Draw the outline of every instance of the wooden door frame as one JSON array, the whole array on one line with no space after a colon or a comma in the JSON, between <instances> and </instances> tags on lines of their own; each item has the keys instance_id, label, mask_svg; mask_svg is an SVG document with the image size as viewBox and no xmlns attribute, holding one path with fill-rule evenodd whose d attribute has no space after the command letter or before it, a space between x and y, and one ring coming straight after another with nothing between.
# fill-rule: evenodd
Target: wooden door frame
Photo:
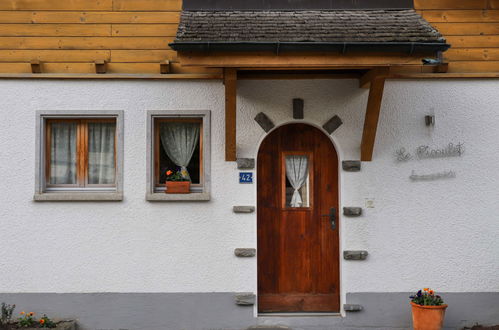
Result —
<instances>
[{"instance_id":1,"label":"wooden door frame","mask_svg":"<svg viewBox=\"0 0 499 330\"><path fill-rule=\"evenodd\" d=\"M301 120L290 120L277 125L267 132L260 138L255 151L255 184L254 189L255 202L258 200L258 154L264 140L274 131L284 126L295 124L304 124L316 128L329 139L337 155L338 162L337 166L338 182L338 216L337 220L338 240L339 251L338 252L339 278L339 300L340 308L339 315L343 317L345 314L343 304L346 300L346 293L344 292L343 281L343 262L342 253L343 249L342 228L343 217L342 216L342 179L341 163L343 156L337 142L321 125ZM259 318L258 305L258 259L256 261L256 297L254 307L254 315ZM258 252L258 203L255 203L255 214L256 214L255 223L256 242L255 245ZM293 317L298 316L302 314L311 316L318 313L286 313L286 315ZM335 316L339 313L319 313L326 315L330 314ZM275 313L275 315L283 316L285 314L279 313ZM263 317L267 316L266 312L262 316ZM254 257L258 258L258 254Z\"/></svg>"}]
</instances>

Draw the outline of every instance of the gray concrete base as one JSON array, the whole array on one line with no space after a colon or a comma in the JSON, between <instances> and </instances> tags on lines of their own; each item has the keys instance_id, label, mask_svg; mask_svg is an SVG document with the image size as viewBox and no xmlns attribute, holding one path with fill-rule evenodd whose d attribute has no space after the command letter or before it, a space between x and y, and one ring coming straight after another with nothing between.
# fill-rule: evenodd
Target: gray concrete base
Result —
<instances>
[{"instance_id":1,"label":"gray concrete base","mask_svg":"<svg viewBox=\"0 0 499 330\"><path fill-rule=\"evenodd\" d=\"M297 330L306 330L411 329L411 311L408 299L409 293L348 293L346 303L363 305L363 310L355 313L348 313L346 317L334 316L266 316L255 318L252 307L237 306L234 302L235 293L67 293L63 294L49 293L0 293L0 301L16 305L16 313L23 310L32 311L40 315L44 313L55 318L76 319L81 330L126 330L158 330L162 329L181 330L241 330L259 326L287 328ZM441 293L448 306L445 322L445 329L459 329L476 324L489 325L499 324L499 292L493 293Z\"/></svg>"}]
</instances>

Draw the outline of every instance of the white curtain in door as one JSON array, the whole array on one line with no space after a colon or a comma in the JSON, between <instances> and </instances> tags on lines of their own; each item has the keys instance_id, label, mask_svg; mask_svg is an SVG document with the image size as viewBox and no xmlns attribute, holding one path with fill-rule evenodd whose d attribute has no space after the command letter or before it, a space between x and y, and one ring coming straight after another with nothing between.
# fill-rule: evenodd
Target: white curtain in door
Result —
<instances>
[{"instance_id":1,"label":"white curtain in door","mask_svg":"<svg viewBox=\"0 0 499 330\"><path fill-rule=\"evenodd\" d=\"M116 124L103 122L104 123L88 123L88 184L115 184L115 142Z\"/></svg>"},{"instance_id":2,"label":"white curtain in door","mask_svg":"<svg viewBox=\"0 0 499 330\"><path fill-rule=\"evenodd\" d=\"M191 181L187 168L195 150L199 140L200 124L196 123L182 122L169 122L161 124L160 129L160 135L162 144L165 151L168 156L177 166L181 167L182 176L189 181Z\"/></svg>"},{"instance_id":3,"label":"white curtain in door","mask_svg":"<svg viewBox=\"0 0 499 330\"><path fill-rule=\"evenodd\" d=\"M307 179L308 175L308 156L287 156L285 160L286 170L286 175L289 181L294 189L294 192L290 204L291 207L301 207L303 203L299 190L305 183Z\"/></svg>"},{"instance_id":4,"label":"white curtain in door","mask_svg":"<svg viewBox=\"0 0 499 330\"><path fill-rule=\"evenodd\" d=\"M77 180L76 173L76 138L77 126L75 123L63 122L56 122L51 123L50 154L50 173L49 184L76 184Z\"/></svg>"}]
</instances>

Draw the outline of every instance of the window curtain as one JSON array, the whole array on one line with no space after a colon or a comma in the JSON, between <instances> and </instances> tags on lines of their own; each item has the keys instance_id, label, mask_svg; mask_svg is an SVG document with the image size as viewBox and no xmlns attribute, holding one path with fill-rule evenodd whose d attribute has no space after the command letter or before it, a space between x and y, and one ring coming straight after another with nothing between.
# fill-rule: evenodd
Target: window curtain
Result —
<instances>
[{"instance_id":1,"label":"window curtain","mask_svg":"<svg viewBox=\"0 0 499 330\"><path fill-rule=\"evenodd\" d=\"M49 184L77 184L76 169L76 140L77 126L75 123L61 122L55 122L51 124L51 147L50 166L50 175Z\"/></svg>"},{"instance_id":2,"label":"window curtain","mask_svg":"<svg viewBox=\"0 0 499 330\"><path fill-rule=\"evenodd\" d=\"M286 175L289 181L294 189L294 192L290 203L291 207L301 207L303 203L299 190L304 184L306 182L308 175L308 160L307 156L287 156L285 160L286 170Z\"/></svg>"},{"instance_id":3,"label":"window curtain","mask_svg":"<svg viewBox=\"0 0 499 330\"><path fill-rule=\"evenodd\" d=\"M198 142L200 129L200 124L196 123L182 122L170 122L160 124L160 134L162 145L167 155L175 164L181 168L182 175L186 180L191 181L187 168L191 159Z\"/></svg>"},{"instance_id":4,"label":"window curtain","mask_svg":"<svg viewBox=\"0 0 499 330\"><path fill-rule=\"evenodd\" d=\"M115 184L115 141L116 123L88 123L88 184Z\"/></svg>"}]
</instances>

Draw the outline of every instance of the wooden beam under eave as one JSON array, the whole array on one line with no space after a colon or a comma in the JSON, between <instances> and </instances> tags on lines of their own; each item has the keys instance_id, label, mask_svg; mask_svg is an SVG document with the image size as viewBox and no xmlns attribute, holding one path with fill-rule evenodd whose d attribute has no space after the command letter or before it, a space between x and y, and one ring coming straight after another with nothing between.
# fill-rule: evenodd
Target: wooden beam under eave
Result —
<instances>
[{"instance_id":1,"label":"wooden beam under eave","mask_svg":"<svg viewBox=\"0 0 499 330\"><path fill-rule=\"evenodd\" d=\"M384 90L385 78L381 77L376 77L371 81L367 106L365 117L361 147L361 161L371 161L372 159L378 123Z\"/></svg>"},{"instance_id":2,"label":"wooden beam under eave","mask_svg":"<svg viewBox=\"0 0 499 330\"><path fill-rule=\"evenodd\" d=\"M225 68L224 71L225 99L225 161L236 161L236 131L237 89L237 70L233 68Z\"/></svg>"},{"instance_id":3,"label":"wooden beam under eave","mask_svg":"<svg viewBox=\"0 0 499 330\"><path fill-rule=\"evenodd\" d=\"M333 69L352 69L382 67L393 65L419 66L424 55L418 54L412 55L393 53L375 53L367 55L352 54L320 53L312 52L276 54L268 52L244 53L212 53L178 52L178 58L183 67L196 66L208 68L242 68L246 69L255 68L270 68L274 69L281 68L310 68Z\"/></svg>"},{"instance_id":4,"label":"wooden beam under eave","mask_svg":"<svg viewBox=\"0 0 499 330\"><path fill-rule=\"evenodd\" d=\"M359 82L359 87L362 88L369 88L372 80L378 77L381 78L385 78L389 76L390 72L390 67L382 67L380 68L375 68L370 70L360 77Z\"/></svg>"}]
</instances>

